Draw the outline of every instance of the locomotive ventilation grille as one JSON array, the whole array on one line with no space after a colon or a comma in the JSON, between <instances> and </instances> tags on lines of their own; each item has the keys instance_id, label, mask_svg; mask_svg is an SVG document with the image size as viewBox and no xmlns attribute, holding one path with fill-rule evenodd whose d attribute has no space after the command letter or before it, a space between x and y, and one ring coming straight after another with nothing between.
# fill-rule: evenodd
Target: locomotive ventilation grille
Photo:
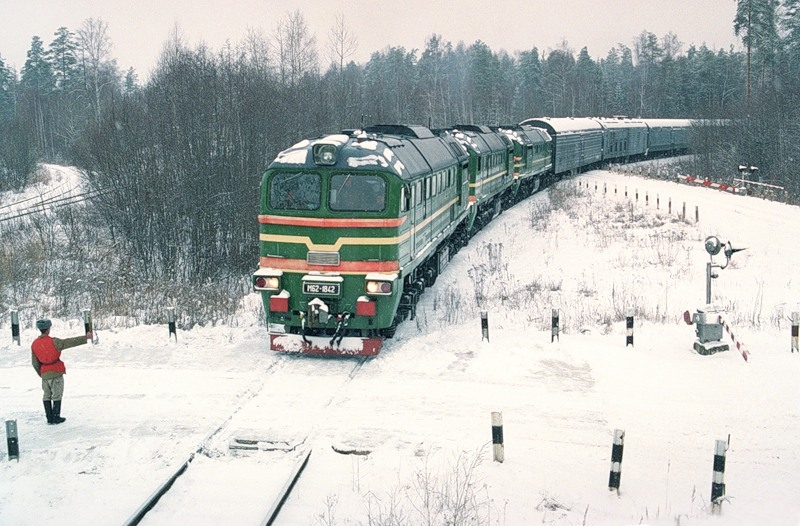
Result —
<instances>
[{"instance_id":1,"label":"locomotive ventilation grille","mask_svg":"<svg viewBox=\"0 0 800 526\"><path fill-rule=\"evenodd\" d=\"M340 263L340 256L338 252L309 251L307 254L307 263L313 265L338 266Z\"/></svg>"}]
</instances>

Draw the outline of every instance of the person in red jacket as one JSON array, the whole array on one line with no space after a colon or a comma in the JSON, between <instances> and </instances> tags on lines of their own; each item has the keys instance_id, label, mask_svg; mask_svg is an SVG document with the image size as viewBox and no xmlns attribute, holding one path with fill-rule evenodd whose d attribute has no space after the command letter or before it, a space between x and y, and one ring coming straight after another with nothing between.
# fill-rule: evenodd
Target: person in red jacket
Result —
<instances>
[{"instance_id":1,"label":"person in red jacket","mask_svg":"<svg viewBox=\"0 0 800 526\"><path fill-rule=\"evenodd\" d=\"M65 349L81 345L92 339L92 332L88 332L85 336L78 336L64 339L54 338L49 335L52 324L49 319L41 319L36 322L37 329L42 333L34 341L31 346L33 367L42 380L43 402L48 424L62 424L66 419L60 416L64 384L65 364L60 358L61 352Z\"/></svg>"}]
</instances>

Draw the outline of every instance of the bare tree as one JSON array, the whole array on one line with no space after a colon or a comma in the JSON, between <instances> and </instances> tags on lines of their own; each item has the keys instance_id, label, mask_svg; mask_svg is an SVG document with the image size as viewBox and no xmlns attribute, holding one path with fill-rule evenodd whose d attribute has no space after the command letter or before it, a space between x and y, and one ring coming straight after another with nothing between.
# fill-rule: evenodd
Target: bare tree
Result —
<instances>
[{"instance_id":1,"label":"bare tree","mask_svg":"<svg viewBox=\"0 0 800 526\"><path fill-rule=\"evenodd\" d=\"M349 29L345 23L343 14L340 13L336 15L334 26L330 29L328 39L328 53L330 62L338 69L339 73L343 72L346 61L353 56L358 46L358 39Z\"/></svg>"},{"instance_id":2,"label":"bare tree","mask_svg":"<svg viewBox=\"0 0 800 526\"><path fill-rule=\"evenodd\" d=\"M96 121L100 119L101 113L101 93L103 89L117 82L116 62L110 56L112 45L108 32L108 24L100 19L90 18L83 22L82 27L76 31L83 65L86 90L90 93Z\"/></svg>"},{"instance_id":3,"label":"bare tree","mask_svg":"<svg viewBox=\"0 0 800 526\"><path fill-rule=\"evenodd\" d=\"M260 78L267 78L271 70L272 65L270 58L270 45L262 30L248 27L243 41L244 55L247 57L249 65L256 71Z\"/></svg>"},{"instance_id":4,"label":"bare tree","mask_svg":"<svg viewBox=\"0 0 800 526\"><path fill-rule=\"evenodd\" d=\"M287 15L286 19L282 20L277 26L275 37L277 59L282 83L294 88L305 74L313 73L318 70L318 57L316 47L316 37L310 33L304 17L300 10L295 10Z\"/></svg>"}]
</instances>

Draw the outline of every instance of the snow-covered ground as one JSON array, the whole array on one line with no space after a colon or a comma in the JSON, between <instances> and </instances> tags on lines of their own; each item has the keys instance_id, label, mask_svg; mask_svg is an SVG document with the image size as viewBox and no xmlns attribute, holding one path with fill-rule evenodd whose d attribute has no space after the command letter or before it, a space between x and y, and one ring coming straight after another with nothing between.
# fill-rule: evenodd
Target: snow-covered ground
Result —
<instances>
[{"instance_id":1,"label":"snow-covered ground","mask_svg":"<svg viewBox=\"0 0 800 526\"><path fill-rule=\"evenodd\" d=\"M267 350L267 332L256 317L258 297L247 297L237 326L200 327L169 339L166 325L98 330L101 342L64 351L67 370L62 426L45 424L39 381L30 365L31 324L22 330L22 347L11 343L7 313L0 318L0 420L17 420L20 461L0 457L0 525L124 524L145 499L193 454L192 464L141 524L255 524L266 515L273 495L309 450L308 465L282 510L276 525L440 524L667 525L800 525L800 505L794 493L800 477L800 405L797 398L800 353L790 353L790 314L800 310L800 249L797 242L800 208L679 184L595 171L565 182L567 206L555 206L559 193L540 194L504 213L470 242L423 298L416 320L405 322L379 356L366 361L282 356ZM680 317L705 303L705 238L712 234L743 248L713 283L713 302L724 308L736 335L751 353L747 362L736 349L704 357L692 351L695 333ZM710 499L715 440L730 438L721 515L711 515ZM619 492L607 489L614 429L626 432ZM505 462L492 461L491 412L503 412ZM55 336L80 335L83 321L53 319ZM624 312L635 312L634 347L626 346ZM551 344L551 308L559 308L562 332ZM262 440L255 451L230 448L237 438ZM488 311L490 340L481 340L480 310ZM676 219L686 201L688 220Z\"/></svg>"}]
</instances>

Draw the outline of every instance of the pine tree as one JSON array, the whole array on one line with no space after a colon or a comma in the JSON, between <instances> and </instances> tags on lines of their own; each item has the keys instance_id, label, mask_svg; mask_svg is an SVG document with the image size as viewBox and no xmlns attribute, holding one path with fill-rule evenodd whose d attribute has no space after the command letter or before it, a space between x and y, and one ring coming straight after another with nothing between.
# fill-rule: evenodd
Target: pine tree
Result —
<instances>
[{"instance_id":1,"label":"pine tree","mask_svg":"<svg viewBox=\"0 0 800 526\"><path fill-rule=\"evenodd\" d=\"M58 91L71 91L72 85L76 83L79 76L78 61L76 55L76 51L78 47L74 34L65 27L61 27L56 31L54 40L51 42L48 53L49 60L51 64L54 77L55 87Z\"/></svg>"}]
</instances>

